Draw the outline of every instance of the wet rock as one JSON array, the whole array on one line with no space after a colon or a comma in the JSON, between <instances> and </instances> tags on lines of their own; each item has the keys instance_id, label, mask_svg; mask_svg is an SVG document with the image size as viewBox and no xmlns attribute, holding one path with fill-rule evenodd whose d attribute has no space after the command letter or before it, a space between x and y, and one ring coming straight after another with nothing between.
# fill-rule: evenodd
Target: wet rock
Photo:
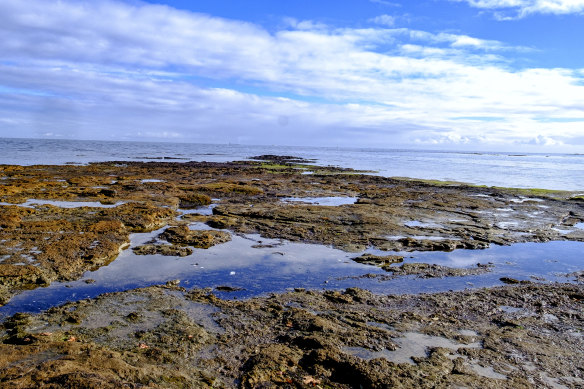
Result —
<instances>
[{"instance_id":1,"label":"wet rock","mask_svg":"<svg viewBox=\"0 0 584 389\"><path fill-rule=\"evenodd\" d=\"M113 217L123 223L126 227L130 228L133 232L148 232L163 227L173 218L177 215L176 212L170 209L158 207L148 204L126 203L110 210L99 212L105 217Z\"/></svg>"},{"instance_id":2,"label":"wet rock","mask_svg":"<svg viewBox=\"0 0 584 389\"><path fill-rule=\"evenodd\" d=\"M222 229L224 229L232 227L240 223L237 219L237 218L232 217L218 216L213 216L209 218L208 218L206 222L206 224L213 228Z\"/></svg>"},{"instance_id":3,"label":"wet rock","mask_svg":"<svg viewBox=\"0 0 584 389\"><path fill-rule=\"evenodd\" d=\"M6 254L10 254L14 261L26 263L25 267L4 263L0 264L0 283L14 291L41 285L45 285L57 279L70 280L79 277L86 271L106 264L113 260L128 243L129 232L122 222L115 220L108 220L96 212L92 214L77 209L63 209L51 206L45 206L28 213L23 213L18 224L9 229L5 228L1 233ZM18 250L9 249L18 245ZM26 257L16 260L25 253Z\"/></svg>"},{"instance_id":4,"label":"wet rock","mask_svg":"<svg viewBox=\"0 0 584 389\"><path fill-rule=\"evenodd\" d=\"M191 230L186 226L178 226L176 227L170 227L163 232L160 236L160 238L164 239L171 243L187 245L197 248L202 248L204 249L209 248L215 245L227 242L231 240L231 235L228 233L223 231L205 230Z\"/></svg>"},{"instance_id":5,"label":"wet rock","mask_svg":"<svg viewBox=\"0 0 584 389\"><path fill-rule=\"evenodd\" d=\"M581 300L569 297L584 295L581 285L524 285L439 294L379 296L354 288L339 292L296 292L240 301L218 299L206 290L192 290L184 296L180 290L155 287L110 294L57 308L39 315L16 315L6 321L0 331L4 335L0 344L0 381L22 386L60 384L87 388L102 379L108 384L174 387L203 387L211 385L229 388L282 386L351 388L356 387L384 388L391 385L409 388L462 387L524 388L547 385L543 377L555 377L562 386L580 382L581 338L575 335L581 323ZM559 330L550 331L549 322L543 315L525 315L518 319L502 317L500 306L521 307L528 312L543 307L559 319L553 323ZM430 343L411 359L416 363L392 363L392 355L414 352L416 345L407 342L413 332ZM473 338L457 347L461 334L471 333ZM433 346L433 341L453 345L448 348Z\"/></svg>"},{"instance_id":6,"label":"wet rock","mask_svg":"<svg viewBox=\"0 0 584 389\"><path fill-rule=\"evenodd\" d=\"M168 287L175 287L179 285L180 284L180 280L177 279L173 280L167 281L165 285Z\"/></svg>"},{"instance_id":7,"label":"wet rock","mask_svg":"<svg viewBox=\"0 0 584 389\"><path fill-rule=\"evenodd\" d=\"M3 201L16 204L35 198L71 201L91 201L113 204L120 202L127 203L114 208L79 211L47 206L32 208L13 206L0 206L0 224L10 239L18 240L34 231L47 236L63 233L84 232L87 223L118 222L127 231L121 232L112 225L114 239L106 238L107 231L101 232L99 248L107 248L102 254L89 247L92 242L76 240L80 253L74 255L73 243L64 244L68 266L50 265L48 255L44 266L37 257L34 265L41 266L51 279L60 277L64 267L75 268L65 277L72 277L83 267L89 268L105 264L119 249L118 239L130 232L149 231L161 227L174 220L176 213L172 210L182 204L207 202L210 195L221 199L212 217L192 220L206 222L215 228L228 229L240 233L258 233L264 237L329 244L350 252L359 252L370 246L389 251L480 249L492 244L509 244L517 242L543 242L556 239L584 240L584 230L573 229L569 234L560 231L568 225L584 219L581 204L568 196L552 198L543 193L507 189L485 188L356 174L346 175L342 169L318 167L319 175L303 175L295 169L295 157L259 156L269 163L290 165L285 174L263 169L258 162L202 163L150 162L105 162L84 166L2 167L4 178L0 190ZM280 197L317 197L321 196L350 196L359 198L358 203L336 207L325 207L306 204L281 204ZM161 178L165 181L143 185L143 180ZM78 265L73 263L78 256L88 262ZM59 258L59 248L49 256Z\"/></svg>"},{"instance_id":8,"label":"wet rock","mask_svg":"<svg viewBox=\"0 0 584 389\"><path fill-rule=\"evenodd\" d=\"M302 353L297 352L284 345L264 345L258 352L247 361L244 366L245 372L242 378L242 388L252 388L267 387L275 385L289 385L298 382L301 377L297 375L297 367Z\"/></svg>"},{"instance_id":9,"label":"wet rock","mask_svg":"<svg viewBox=\"0 0 584 389\"><path fill-rule=\"evenodd\" d=\"M576 271L578 272L573 272L566 275L566 277L572 278L575 282L584 283L584 271Z\"/></svg>"},{"instance_id":10,"label":"wet rock","mask_svg":"<svg viewBox=\"0 0 584 389\"><path fill-rule=\"evenodd\" d=\"M359 263L371 265L376 266L383 268L388 267L393 264L400 263L404 260L403 256L394 255L380 256L375 255L366 253L358 257L352 258L352 260Z\"/></svg>"},{"instance_id":11,"label":"wet rock","mask_svg":"<svg viewBox=\"0 0 584 389\"><path fill-rule=\"evenodd\" d=\"M197 208L198 207L211 204L211 198L207 195L195 193L187 193L179 196L180 204L180 208L187 209Z\"/></svg>"},{"instance_id":12,"label":"wet rock","mask_svg":"<svg viewBox=\"0 0 584 389\"><path fill-rule=\"evenodd\" d=\"M350 294L342 293L338 291L328 291L324 292L324 297L329 300L336 303L345 303L345 304L353 302L353 298Z\"/></svg>"},{"instance_id":13,"label":"wet rock","mask_svg":"<svg viewBox=\"0 0 584 389\"><path fill-rule=\"evenodd\" d=\"M137 246L133 248L133 252L138 255L155 255L157 254L165 256L173 256L184 257L193 254L193 249L189 247L180 246L176 245L156 244L148 244L146 245Z\"/></svg>"},{"instance_id":14,"label":"wet rock","mask_svg":"<svg viewBox=\"0 0 584 389\"><path fill-rule=\"evenodd\" d=\"M197 187L198 190L213 194L214 195L231 196L242 195L253 196L258 195L263 193L263 189L247 184L243 184L228 182L217 182L215 183L204 184Z\"/></svg>"},{"instance_id":15,"label":"wet rock","mask_svg":"<svg viewBox=\"0 0 584 389\"><path fill-rule=\"evenodd\" d=\"M116 197L117 193L117 191L113 189L104 188L100 190L99 193L100 194L107 197Z\"/></svg>"},{"instance_id":16,"label":"wet rock","mask_svg":"<svg viewBox=\"0 0 584 389\"><path fill-rule=\"evenodd\" d=\"M286 156L266 154L262 155L251 157L249 159L265 161L273 162L278 163L287 163L291 164L300 163L311 163L316 160L309 159L293 156Z\"/></svg>"},{"instance_id":17,"label":"wet rock","mask_svg":"<svg viewBox=\"0 0 584 389\"><path fill-rule=\"evenodd\" d=\"M281 246L281 243L269 244L263 244L259 243L261 244L255 244L250 247L253 248L258 249L267 248L276 248Z\"/></svg>"},{"instance_id":18,"label":"wet rock","mask_svg":"<svg viewBox=\"0 0 584 389\"><path fill-rule=\"evenodd\" d=\"M484 241L474 240L469 241L449 240L418 239L414 237L408 237L397 240L397 242L401 247L403 249L415 248L422 251L452 251L456 249L484 249L488 247L489 243Z\"/></svg>"},{"instance_id":19,"label":"wet rock","mask_svg":"<svg viewBox=\"0 0 584 389\"><path fill-rule=\"evenodd\" d=\"M7 287L41 285L46 285L50 282L46 274L44 274L42 270L37 267L29 265L13 265L0 263L0 285Z\"/></svg>"},{"instance_id":20,"label":"wet rock","mask_svg":"<svg viewBox=\"0 0 584 389\"><path fill-rule=\"evenodd\" d=\"M391 272L395 275L415 275L420 278L432 278L455 277L483 274L491 271L492 266L487 266L479 264L475 267L471 268L453 268L435 264L417 263L404 263L403 265L384 268L387 271Z\"/></svg>"},{"instance_id":21,"label":"wet rock","mask_svg":"<svg viewBox=\"0 0 584 389\"><path fill-rule=\"evenodd\" d=\"M240 291L244 289L238 287L224 286L219 286L215 287L215 290L225 292L231 292Z\"/></svg>"},{"instance_id":22,"label":"wet rock","mask_svg":"<svg viewBox=\"0 0 584 389\"><path fill-rule=\"evenodd\" d=\"M509 277L502 277L501 276L500 281L509 284L519 284L520 282L519 280Z\"/></svg>"},{"instance_id":23,"label":"wet rock","mask_svg":"<svg viewBox=\"0 0 584 389\"><path fill-rule=\"evenodd\" d=\"M351 296L354 301L364 303L374 300L374 295L370 292L366 290L364 290L360 288L348 288L345 290L345 294Z\"/></svg>"}]
</instances>

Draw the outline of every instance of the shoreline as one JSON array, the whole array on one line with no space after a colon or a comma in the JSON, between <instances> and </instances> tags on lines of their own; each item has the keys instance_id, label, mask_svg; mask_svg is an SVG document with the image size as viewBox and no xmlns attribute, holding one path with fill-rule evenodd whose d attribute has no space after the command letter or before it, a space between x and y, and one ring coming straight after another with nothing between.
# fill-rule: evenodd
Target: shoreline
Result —
<instances>
[{"instance_id":1,"label":"shoreline","mask_svg":"<svg viewBox=\"0 0 584 389\"><path fill-rule=\"evenodd\" d=\"M358 169L379 171L378 175L389 177L395 176L414 177L421 179L437 179L473 183L477 185L530 188L537 187L556 190L583 190L584 177L579 167L582 159L580 155L568 154L527 154L521 157L508 156L515 153L465 153L437 152L429 150L379 150L354 148L298 147L274 146L186 144L128 142L105 144L93 141L76 143L23 139L12 142L0 138L0 154L5 156L1 163L26 165L35 164L61 164L127 160L138 161L193 161L230 162L247 159L260 154L296 155L315 160L320 165L333 165Z\"/></svg>"},{"instance_id":2,"label":"shoreline","mask_svg":"<svg viewBox=\"0 0 584 389\"><path fill-rule=\"evenodd\" d=\"M114 293L71 303L35 315L15 314L1 325L3 358L0 362L0 382L15 386L41 382L48 386L79 385L170 387L258 387L273 385L304 387L354 387L363 381L367 387L386 387L388 382L403 382L405 388L459 385L499 387L578 386L584 383L582 308L584 293L580 266L572 284L547 284L507 278L518 285L425 295L378 295L356 288L323 291L301 290L241 301L218 299L210 289L181 288L177 282ZM554 193L429 182L364 175L350 169L307 165L308 161L292 157L260 156L261 160L224 163L109 162L78 166L0 166L0 234L3 240L0 279L3 304L20 291L60 281L79 279L85 271L107 266L129 242L130 233L162 230L153 241L129 248L137 255L185 256L230 242L233 236L258 233L262 240L275 239L334 247L352 255L354 261L393 277L468 277L471 267L453 268L401 261L394 252L443 252L525 242L584 241L584 206L580 197L564 198ZM390 361L393 349L406 349L414 344L424 352L409 361ZM30 199L45 200L44 204L32 205ZM376 255L362 256L373 247ZM490 271L487 263L476 271ZM197 212L211 204L210 212ZM255 251L267 246L261 241ZM551 355L563 355L555 362Z\"/></svg>"}]
</instances>

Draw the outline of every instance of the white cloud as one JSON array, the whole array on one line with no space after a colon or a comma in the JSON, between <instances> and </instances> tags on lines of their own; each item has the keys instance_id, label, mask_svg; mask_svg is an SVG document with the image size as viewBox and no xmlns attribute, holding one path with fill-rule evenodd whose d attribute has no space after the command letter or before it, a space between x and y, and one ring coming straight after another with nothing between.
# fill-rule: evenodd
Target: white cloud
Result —
<instances>
[{"instance_id":1,"label":"white cloud","mask_svg":"<svg viewBox=\"0 0 584 389\"><path fill-rule=\"evenodd\" d=\"M394 7L401 7L401 4L385 0L370 0L370 2L380 4L385 6Z\"/></svg>"},{"instance_id":2,"label":"white cloud","mask_svg":"<svg viewBox=\"0 0 584 389\"><path fill-rule=\"evenodd\" d=\"M394 17L390 15L384 14L373 18L369 20L371 22L377 24L392 27L395 23L395 17Z\"/></svg>"},{"instance_id":3,"label":"white cloud","mask_svg":"<svg viewBox=\"0 0 584 389\"><path fill-rule=\"evenodd\" d=\"M561 145L564 143L551 137L540 135L539 135L534 138L528 141L529 144L535 145L554 146Z\"/></svg>"},{"instance_id":4,"label":"white cloud","mask_svg":"<svg viewBox=\"0 0 584 389\"><path fill-rule=\"evenodd\" d=\"M450 0L459 2L463 1L474 7L493 10L506 11L511 11L515 13L508 14L499 12L495 14L502 19L518 17L524 17L533 14L579 14L584 13L584 0Z\"/></svg>"},{"instance_id":5,"label":"white cloud","mask_svg":"<svg viewBox=\"0 0 584 389\"><path fill-rule=\"evenodd\" d=\"M529 144L535 135L554 140L560 132L565 142L584 135L581 122L547 122L541 117L583 117L584 91L582 72L565 69L541 69L509 70L503 54L524 49L470 36L394 28L338 29L313 22L288 20L288 28L271 33L257 25L176 10L165 6L130 4L105 0L91 2L35 0L28 1L6 0L0 2L0 134L6 136L51 133L74 137L137 137L185 139L207 142L227 142L238 137L252 143L382 145L422 143L427 144L477 145L481 142L498 145L510 143ZM497 122L483 119L500 116Z\"/></svg>"},{"instance_id":6,"label":"white cloud","mask_svg":"<svg viewBox=\"0 0 584 389\"><path fill-rule=\"evenodd\" d=\"M294 29L301 30L318 30L325 31L329 30L328 26L322 23L316 22L309 20L304 20L300 21L294 18L287 17L283 20L288 26Z\"/></svg>"}]
</instances>

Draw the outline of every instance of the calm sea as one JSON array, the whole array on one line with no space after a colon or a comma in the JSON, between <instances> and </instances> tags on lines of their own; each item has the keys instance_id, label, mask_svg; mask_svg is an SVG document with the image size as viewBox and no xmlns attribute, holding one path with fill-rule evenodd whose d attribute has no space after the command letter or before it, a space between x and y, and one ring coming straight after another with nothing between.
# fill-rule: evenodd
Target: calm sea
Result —
<instances>
[{"instance_id":1,"label":"calm sea","mask_svg":"<svg viewBox=\"0 0 584 389\"><path fill-rule=\"evenodd\" d=\"M262 154L292 155L316 160L317 164L338 166L377 171L379 175L458 181L482 185L512 187L584 191L584 154L542 154L486 153L358 148L335 148L313 147L228 145L206 144L94 141L68 140L14 139L0 139L0 164L17 164L21 165L46 164L84 163L115 160L134 161L210 161L219 162L239 160Z\"/></svg>"}]
</instances>

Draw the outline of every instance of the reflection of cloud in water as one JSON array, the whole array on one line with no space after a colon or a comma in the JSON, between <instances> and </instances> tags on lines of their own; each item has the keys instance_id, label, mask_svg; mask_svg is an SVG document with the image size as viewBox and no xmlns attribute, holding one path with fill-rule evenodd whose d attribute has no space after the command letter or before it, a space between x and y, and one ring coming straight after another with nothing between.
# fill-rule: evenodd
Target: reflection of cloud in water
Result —
<instances>
[{"instance_id":1,"label":"reflection of cloud in water","mask_svg":"<svg viewBox=\"0 0 584 389\"><path fill-rule=\"evenodd\" d=\"M430 335L414 332L405 332L402 337L392 339L400 347L396 350L391 350L373 351L359 347L348 347L344 348L345 351L362 359L369 360L376 358L383 358L395 363L405 363L414 364L413 357L427 357L429 348L439 347L448 349L454 351L463 348L471 348L478 349L482 347L479 342L464 344L453 341L444 337Z\"/></svg>"},{"instance_id":2,"label":"reflection of cloud in water","mask_svg":"<svg viewBox=\"0 0 584 389\"><path fill-rule=\"evenodd\" d=\"M215 292L222 297L248 297L275 292L282 292L290 288L299 287L310 289L343 289L349 287L360 287L378 293L414 293L459 290L469 287L484 287L502 284L499 280L503 276L524 279L536 276L549 281L565 281L569 279L557 275L582 270L581 255L584 242L558 242L517 244L510 246L496 246L483 250L458 250L451 252L389 252L371 248L365 251L378 255L403 255L406 262L434 263L450 267L472 267L479 263L485 264L491 262L496 265L490 273L475 276L423 279L407 276L383 280L373 277L359 277L368 274L384 275L388 274L378 267L357 263L350 259L363 253L347 253L324 245L299 243L263 238L258 235L232 235L232 241L205 249L195 249L192 255L185 257L167 257L159 255L138 256L130 249L124 250L114 262L93 272L87 272L81 280L65 283L56 282L47 287L23 292L0 309L0 317L19 311L38 311L63 302L96 296L105 292L119 291L156 284L161 284L177 278L184 287L213 287L224 285L242 288L240 292L227 293ZM132 247L143 244L157 237L165 228L149 233L132 234ZM84 283L88 279L94 279L95 283Z\"/></svg>"},{"instance_id":3,"label":"reflection of cloud in water","mask_svg":"<svg viewBox=\"0 0 584 389\"><path fill-rule=\"evenodd\" d=\"M316 205L329 206L337 206L344 205L353 204L357 201L357 197L335 197L332 196L328 197L305 197L301 198L293 197L284 198L280 201L291 203L304 203Z\"/></svg>"},{"instance_id":4,"label":"reflection of cloud in water","mask_svg":"<svg viewBox=\"0 0 584 389\"><path fill-rule=\"evenodd\" d=\"M432 222L425 222L414 220L416 221L408 221L404 222L404 225L408 227L429 228L444 228L444 226L443 225Z\"/></svg>"},{"instance_id":5,"label":"reflection of cloud in water","mask_svg":"<svg viewBox=\"0 0 584 389\"><path fill-rule=\"evenodd\" d=\"M62 208L75 208L86 207L109 208L113 208L118 206L124 204L124 202L118 202L114 204L103 204L99 202L94 202L68 201L46 200L34 199L30 199L23 203L15 204L2 202L0 205L16 205L20 207L26 207L30 208L35 206L50 205Z\"/></svg>"},{"instance_id":6,"label":"reflection of cloud in water","mask_svg":"<svg viewBox=\"0 0 584 389\"><path fill-rule=\"evenodd\" d=\"M474 265L478 263L492 262L494 258L485 258L485 255L480 255L472 254L467 252L461 255L461 254L453 252L446 255L447 262L442 265L453 267L468 267Z\"/></svg>"},{"instance_id":7,"label":"reflection of cloud in water","mask_svg":"<svg viewBox=\"0 0 584 389\"><path fill-rule=\"evenodd\" d=\"M213 209L218 205L216 204L211 204L207 206L202 206L191 209L184 209L180 208L176 210L182 214L182 215L191 214L208 215L212 215L213 211Z\"/></svg>"}]
</instances>

